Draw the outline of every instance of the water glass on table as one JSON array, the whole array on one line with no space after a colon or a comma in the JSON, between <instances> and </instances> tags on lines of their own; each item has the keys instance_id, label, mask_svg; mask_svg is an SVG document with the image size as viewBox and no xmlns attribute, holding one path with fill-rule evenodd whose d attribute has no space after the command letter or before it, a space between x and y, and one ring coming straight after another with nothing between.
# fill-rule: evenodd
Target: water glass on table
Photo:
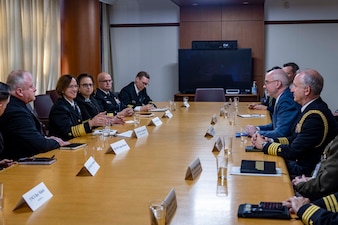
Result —
<instances>
[{"instance_id":1,"label":"water glass on table","mask_svg":"<svg viewBox=\"0 0 338 225\"><path fill-rule=\"evenodd\" d=\"M226 155L219 155L216 157L217 173L218 179L227 179L227 174L228 160L228 156Z\"/></svg>"},{"instance_id":2,"label":"water glass on table","mask_svg":"<svg viewBox=\"0 0 338 225\"><path fill-rule=\"evenodd\" d=\"M166 211L166 206L164 201L162 200L153 200L149 202L149 208L151 221L151 225L165 225Z\"/></svg>"}]
</instances>

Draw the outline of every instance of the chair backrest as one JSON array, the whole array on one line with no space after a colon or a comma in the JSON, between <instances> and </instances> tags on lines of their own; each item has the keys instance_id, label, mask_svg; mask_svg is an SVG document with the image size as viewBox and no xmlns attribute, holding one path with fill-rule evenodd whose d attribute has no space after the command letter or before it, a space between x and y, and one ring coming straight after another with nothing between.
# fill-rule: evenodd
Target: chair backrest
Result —
<instances>
[{"instance_id":1,"label":"chair backrest","mask_svg":"<svg viewBox=\"0 0 338 225\"><path fill-rule=\"evenodd\" d=\"M52 100L51 96L48 94L40 94L42 95L37 95L35 100L34 103L34 109L36 113L39 120L44 124L45 128L45 133L49 134L48 133L49 127L49 114L52 107L54 103Z\"/></svg>"},{"instance_id":2,"label":"chair backrest","mask_svg":"<svg viewBox=\"0 0 338 225\"><path fill-rule=\"evenodd\" d=\"M225 102L225 93L223 88L197 88L195 92L195 94L194 101L199 102Z\"/></svg>"},{"instance_id":3,"label":"chair backrest","mask_svg":"<svg viewBox=\"0 0 338 225\"><path fill-rule=\"evenodd\" d=\"M54 103L55 103L55 102L58 98L59 97L56 91L57 90L48 90L47 89L46 94L50 95L51 98Z\"/></svg>"}]
</instances>

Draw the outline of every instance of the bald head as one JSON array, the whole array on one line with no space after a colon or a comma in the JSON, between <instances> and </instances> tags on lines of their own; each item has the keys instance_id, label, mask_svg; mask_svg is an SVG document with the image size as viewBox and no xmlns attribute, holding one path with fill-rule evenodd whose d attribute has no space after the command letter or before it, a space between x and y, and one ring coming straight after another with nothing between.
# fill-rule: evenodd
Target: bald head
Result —
<instances>
[{"instance_id":1,"label":"bald head","mask_svg":"<svg viewBox=\"0 0 338 225\"><path fill-rule=\"evenodd\" d=\"M99 73L97 77L98 83L98 87L103 90L109 92L107 91L111 91L112 85L112 79L110 74L106 72L102 72L100 73Z\"/></svg>"}]
</instances>

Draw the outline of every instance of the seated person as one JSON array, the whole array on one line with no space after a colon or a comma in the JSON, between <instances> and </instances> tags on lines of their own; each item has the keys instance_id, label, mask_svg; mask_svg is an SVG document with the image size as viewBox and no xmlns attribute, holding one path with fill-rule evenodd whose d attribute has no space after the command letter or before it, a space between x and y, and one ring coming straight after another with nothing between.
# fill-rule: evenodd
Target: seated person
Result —
<instances>
[{"instance_id":1,"label":"seated person","mask_svg":"<svg viewBox=\"0 0 338 225\"><path fill-rule=\"evenodd\" d=\"M10 98L10 89L8 85L1 82L0 83L0 116L3 114L6 108ZM3 159L1 160L0 161L0 170L3 170L1 169L6 168L16 163L15 161L7 159ZM3 138L1 132L0 134L0 152L2 152L4 148Z\"/></svg>"},{"instance_id":2,"label":"seated person","mask_svg":"<svg viewBox=\"0 0 338 225\"><path fill-rule=\"evenodd\" d=\"M70 144L61 139L53 136L47 137L41 133L41 126L39 121L25 105L35 100L35 93L36 89L33 83L33 79L31 73L23 70L13 70L8 76L7 83L10 87L11 98L4 113L0 118L0 132L2 133L4 142L4 148L0 155L0 158L4 159L4 158L16 160L23 157L30 157L39 153L47 152L65 145Z\"/></svg>"},{"instance_id":3,"label":"seated person","mask_svg":"<svg viewBox=\"0 0 338 225\"><path fill-rule=\"evenodd\" d=\"M331 142L337 134L337 125L333 116L326 103L321 99L320 94L322 90L324 82L323 78L317 71L309 69L298 72L293 82L292 90L295 101L302 106L301 111L292 135L288 137L282 137L271 140L259 134L252 135L252 142L255 147L263 150L265 154L282 156L286 163L290 177L300 176L303 174L307 176L310 176L316 165L320 160L325 147Z\"/></svg>"},{"instance_id":4,"label":"seated person","mask_svg":"<svg viewBox=\"0 0 338 225\"><path fill-rule=\"evenodd\" d=\"M94 97L93 95L94 85L93 77L91 75L87 74L80 74L77 78L77 82L79 85L77 96L75 100L80 108L82 119L85 120L91 119L101 112L105 111L103 109Z\"/></svg>"},{"instance_id":5,"label":"seated person","mask_svg":"<svg viewBox=\"0 0 338 225\"><path fill-rule=\"evenodd\" d=\"M338 224L338 192L324 197L312 202L308 198L300 197L292 197L283 202L283 205L287 206L290 212L297 214L304 224L309 225L334 225Z\"/></svg>"},{"instance_id":6,"label":"seated person","mask_svg":"<svg viewBox=\"0 0 338 225\"><path fill-rule=\"evenodd\" d=\"M275 69L266 74L264 89L265 88L269 97L276 99L275 107L272 117L272 123L264 125L256 126L251 125L247 125L245 131L251 136L257 132L266 137L275 138L289 136L292 134L293 124L296 120L300 111L300 105L296 103L293 99L293 95L290 91L289 86L289 79L287 75L283 70L279 69Z\"/></svg>"},{"instance_id":7,"label":"seated person","mask_svg":"<svg viewBox=\"0 0 338 225\"><path fill-rule=\"evenodd\" d=\"M98 87L95 94L95 97L97 101L101 108L109 114L109 113L113 113L114 115L125 116L129 116L133 115L134 112L132 108L127 107L127 104L123 104L111 90L112 88L112 80L111 75L105 72L100 72L97 77L98 83Z\"/></svg>"},{"instance_id":8,"label":"seated person","mask_svg":"<svg viewBox=\"0 0 338 225\"><path fill-rule=\"evenodd\" d=\"M56 136L61 137L68 140L72 138L85 135L91 132L94 127L101 126L105 126L110 125L114 123L124 123L123 118L118 116L114 117L110 117L106 115L106 112L102 112L90 119L85 121L82 118L81 112L78 106L76 101L74 101L77 95L78 89L78 85L76 80L73 76L69 75L64 75L59 78L57 83L56 90L59 96L61 96L54 104L50 112L49 119L49 129L50 134Z\"/></svg>"},{"instance_id":9,"label":"seated person","mask_svg":"<svg viewBox=\"0 0 338 225\"><path fill-rule=\"evenodd\" d=\"M336 136L334 140L325 148L321 162L317 165L319 166L314 172L310 178L304 175L296 177L292 180L294 187L295 191L304 197L308 198L311 200L315 200L324 196L338 192L338 180L336 179L336 175L338 172L338 163L337 165L338 157L338 136Z\"/></svg>"},{"instance_id":10,"label":"seated person","mask_svg":"<svg viewBox=\"0 0 338 225\"><path fill-rule=\"evenodd\" d=\"M272 97L267 95L267 91L265 89L264 94L264 95L261 99L261 104L257 104L253 103L254 104L249 104L248 107L249 109L264 110L269 110L271 116L272 116L276 99L275 99ZM281 67L277 66L275 66L273 67L266 72L268 73L276 69L281 69Z\"/></svg>"},{"instance_id":11,"label":"seated person","mask_svg":"<svg viewBox=\"0 0 338 225\"><path fill-rule=\"evenodd\" d=\"M126 86L121 90L119 94L119 98L123 104L125 104L131 107L136 111L148 111L153 109L157 107L156 106L148 95L146 90L146 86L149 84L150 78L149 74L147 72L141 71L136 75L135 80L136 81L132 82Z\"/></svg>"}]
</instances>

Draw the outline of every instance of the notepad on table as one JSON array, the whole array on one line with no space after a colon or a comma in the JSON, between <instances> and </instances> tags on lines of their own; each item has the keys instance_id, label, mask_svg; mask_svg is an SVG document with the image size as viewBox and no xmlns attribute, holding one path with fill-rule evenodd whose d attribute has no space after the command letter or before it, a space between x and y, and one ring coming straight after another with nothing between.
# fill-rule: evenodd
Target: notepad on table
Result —
<instances>
[{"instance_id":1,"label":"notepad on table","mask_svg":"<svg viewBox=\"0 0 338 225\"><path fill-rule=\"evenodd\" d=\"M88 144L84 143L71 143L71 144L63 146L60 147L61 150L75 150L86 146Z\"/></svg>"},{"instance_id":2,"label":"notepad on table","mask_svg":"<svg viewBox=\"0 0 338 225\"><path fill-rule=\"evenodd\" d=\"M240 168L240 172L243 173L252 173L271 174L276 174L276 163L272 161L251 160L242 160Z\"/></svg>"}]
</instances>

